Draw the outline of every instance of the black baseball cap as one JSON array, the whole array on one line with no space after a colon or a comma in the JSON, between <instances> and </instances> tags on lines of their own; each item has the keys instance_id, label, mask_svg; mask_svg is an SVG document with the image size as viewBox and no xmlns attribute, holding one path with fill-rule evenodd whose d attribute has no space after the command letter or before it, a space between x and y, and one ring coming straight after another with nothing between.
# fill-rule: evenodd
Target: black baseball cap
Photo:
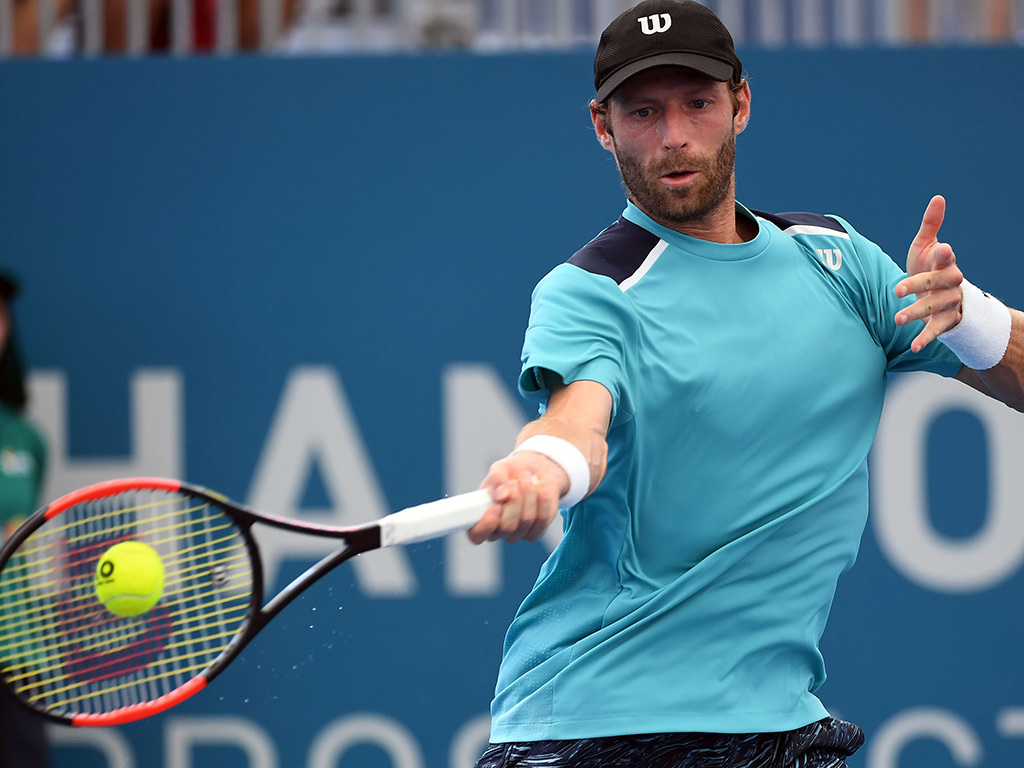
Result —
<instances>
[{"instance_id":1,"label":"black baseball cap","mask_svg":"<svg viewBox=\"0 0 1024 768\"><path fill-rule=\"evenodd\" d=\"M742 79L742 64L735 51L732 36L718 17L704 5L694 0L644 0L612 21L602 33L594 61L596 100L602 102L627 79L649 68L667 65L687 67L718 81L739 83Z\"/></svg>"}]
</instances>

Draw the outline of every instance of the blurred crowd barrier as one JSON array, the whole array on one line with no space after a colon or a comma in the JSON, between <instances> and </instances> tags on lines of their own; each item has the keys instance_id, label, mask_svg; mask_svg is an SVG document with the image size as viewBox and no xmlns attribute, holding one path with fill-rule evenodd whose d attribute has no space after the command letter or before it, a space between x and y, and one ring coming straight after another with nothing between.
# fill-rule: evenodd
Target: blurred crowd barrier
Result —
<instances>
[{"instance_id":1,"label":"blurred crowd barrier","mask_svg":"<svg viewBox=\"0 0 1024 768\"><path fill-rule=\"evenodd\" d=\"M606 23L636 0L0 0L0 57L44 56L49 57L211 53L227 55L248 51L268 53L380 53L452 48L485 51L580 49L592 46ZM733 31L739 46L788 47L1020 44L1024 0L706 0Z\"/></svg>"}]
</instances>

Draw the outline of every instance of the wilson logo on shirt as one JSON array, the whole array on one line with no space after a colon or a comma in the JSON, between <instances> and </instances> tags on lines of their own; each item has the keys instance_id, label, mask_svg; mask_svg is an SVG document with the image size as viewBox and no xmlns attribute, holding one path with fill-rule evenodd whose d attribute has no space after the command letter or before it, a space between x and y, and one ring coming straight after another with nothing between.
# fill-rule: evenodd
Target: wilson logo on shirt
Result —
<instances>
[{"instance_id":1,"label":"wilson logo on shirt","mask_svg":"<svg viewBox=\"0 0 1024 768\"><path fill-rule=\"evenodd\" d=\"M643 34L650 35L666 32L671 26L672 22L671 15L667 13L661 13L639 18L638 21L641 25Z\"/></svg>"},{"instance_id":2,"label":"wilson logo on shirt","mask_svg":"<svg viewBox=\"0 0 1024 768\"><path fill-rule=\"evenodd\" d=\"M842 254L839 249L816 249L819 257L823 264L832 270L837 271L841 268L843 260Z\"/></svg>"}]
</instances>

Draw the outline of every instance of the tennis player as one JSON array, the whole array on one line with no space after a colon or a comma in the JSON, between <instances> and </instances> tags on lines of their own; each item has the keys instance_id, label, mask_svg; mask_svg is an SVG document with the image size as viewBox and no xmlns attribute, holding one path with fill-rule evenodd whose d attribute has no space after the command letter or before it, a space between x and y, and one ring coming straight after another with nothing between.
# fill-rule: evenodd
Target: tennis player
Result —
<instances>
[{"instance_id":1,"label":"tennis player","mask_svg":"<svg viewBox=\"0 0 1024 768\"><path fill-rule=\"evenodd\" d=\"M752 96L728 31L707 7L689 0L646 0L615 19L603 33L596 53L592 119L598 141L615 157L629 199L620 218L542 280L534 292L519 387L541 407L541 417L524 428L511 455L495 463L482 484L497 502L470 532L473 541L538 539L562 507L565 537L545 565L508 631L492 709L491 745L477 766L675 766L679 768L841 768L864 740L859 727L830 717L814 693L826 677L819 644L839 576L854 562L868 510L867 458L880 416L888 371L924 370L955 378L1021 410L1024 374L1022 316L964 280L951 247L938 239L946 205L940 196L929 201L903 270L842 218L805 213L771 214L751 210L735 200L735 140L748 124Z\"/></svg>"}]
</instances>

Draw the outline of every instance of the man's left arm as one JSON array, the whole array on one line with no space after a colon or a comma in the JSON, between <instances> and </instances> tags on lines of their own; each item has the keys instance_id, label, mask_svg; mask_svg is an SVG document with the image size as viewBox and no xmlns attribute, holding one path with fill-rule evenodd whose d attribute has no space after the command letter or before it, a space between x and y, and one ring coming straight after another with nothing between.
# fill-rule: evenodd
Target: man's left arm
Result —
<instances>
[{"instance_id":1,"label":"man's left arm","mask_svg":"<svg viewBox=\"0 0 1024 768\"><path fill-rule=\"evenodd\" d=\"M920 228L909 249L907 261L907 277L896 285L896 295L901 298L914 294L917 300L896 314L895 321L900 326L918 320L925 321L925 327L912 343L911 350L918 352L937 339L951 348L965 363L955 378L1019 411L1024 411L1024 312L1006 308L997 300L966 282L956 263L955 255L949 244L938 241L938 233L945 214L945 200L937 195L929 202ZM955 329L948 337L939 336Z\"/></svg>"},{"instance_id":2,"label":"man's left arm","mask_svg":"<svg viewBox=\"0 0 1024 768\"><path fill-rule=\"evenodd\" d=\"M1011 307L1010 312L1012 320L1010 339L1003 357L997 365L985 370L973 370L965 365L956 375L957 379L1019 411L1024 412L1024 313Z\"/></svg>"}]
</instances>

